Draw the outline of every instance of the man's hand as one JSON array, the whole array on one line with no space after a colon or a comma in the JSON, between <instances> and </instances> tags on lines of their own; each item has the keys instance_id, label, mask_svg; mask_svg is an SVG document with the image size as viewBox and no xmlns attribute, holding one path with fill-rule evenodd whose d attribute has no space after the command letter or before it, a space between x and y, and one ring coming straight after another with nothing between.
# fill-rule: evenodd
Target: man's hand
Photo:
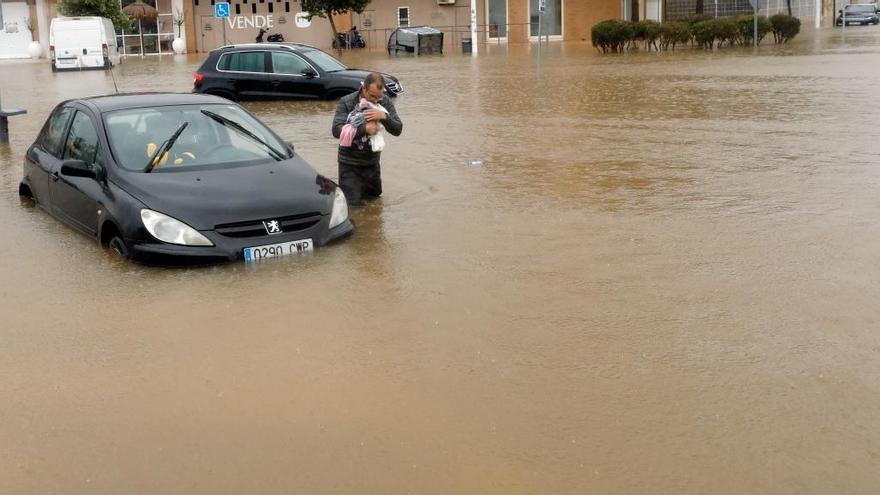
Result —
<instances>
[{"instance_id":1,"label":"man's hand","mask_svg":"<svg viewBox=\"0 0 880 495\"><path fill-rule=\"evenodd\" d=\"M377 123L373 122L368 122L366 125L366 133L369 135L374 135L378 133L379 131L379 126Z\"/></svg>"},{"instance_id":2,"label":"man's hand","mask_svg":"<svg viewBox=\"0 0 880 495\"><path fill-rule=\"evenodd\" d=\"M367 122L377 122L386 119L386 113L380 110L376 109L368 109L363 112Z\"/></svg>"}]
</instances>

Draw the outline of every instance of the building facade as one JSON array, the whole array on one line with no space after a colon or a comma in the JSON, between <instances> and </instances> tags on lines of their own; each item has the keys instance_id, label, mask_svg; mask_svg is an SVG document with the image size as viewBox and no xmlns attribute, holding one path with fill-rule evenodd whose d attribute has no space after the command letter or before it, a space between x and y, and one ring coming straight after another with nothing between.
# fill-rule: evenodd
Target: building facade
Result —
<instances>
[{"instance_id":1,"label":"building facade","mask_svg":"<svg viewBox=\"0 0 880 495\"><path fill-rule=\"evenodd\" d=\"M158 10L158 19L136 24L132 30L118 33L120 52L127 56L172 54L172 41L178 37L184 40L187 52L206 52L225 44L253 42L262 28L270 34L281 34L286 41L305 43L325 49L332 47L333 31L329 20L315 17L310 20L302 9L300 0L230 0L230 17L224 20L215 17L216 0L142 0ZM603 20L617 18L632 20L650 19L658 21L676 20L696 13L718 16L752 13L749 0L545 0L545 13L539 13L540 0L477 0L476 16L479 42L526 43L536 39L539 33L551 40L589 41L591 26ZM471 0L372 0L364 12L341 15L334 18L336 29L343 32L356 25L370 48L383 48L391 32L398 27L428 25L443 31L446 45L457 45L470 36ZM57 16L57 0L0 0L1 27L0 32L0 58L27 57L28 45L32 40L40 41L45 57L50 19ZM838 9L848 0L767 0L761 2L761 13L770 15L787 10L790 4L794 15L805 20L815 17L816 1L821 2L823 21L830 26L835 2ZM123 8L136 0L118 0Z\"/></svg>"}]
</instances>

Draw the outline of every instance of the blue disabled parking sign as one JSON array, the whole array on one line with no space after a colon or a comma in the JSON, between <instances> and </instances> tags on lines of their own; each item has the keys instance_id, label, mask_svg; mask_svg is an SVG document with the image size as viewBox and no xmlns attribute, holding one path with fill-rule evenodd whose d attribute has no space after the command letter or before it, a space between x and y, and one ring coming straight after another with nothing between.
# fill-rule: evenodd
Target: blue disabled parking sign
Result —
<instances>
[{"instance_id":1,"label":"blue disabled parking sign","mask_svg":"<svg viewBox=\"0 0 880 495\"><path fill-rule=\"evenodd\" d=\"M215 5L215 17L223 19L228 18L230 14L230 4L227 2L216 2Z\"/></svg>"}]
</instances>

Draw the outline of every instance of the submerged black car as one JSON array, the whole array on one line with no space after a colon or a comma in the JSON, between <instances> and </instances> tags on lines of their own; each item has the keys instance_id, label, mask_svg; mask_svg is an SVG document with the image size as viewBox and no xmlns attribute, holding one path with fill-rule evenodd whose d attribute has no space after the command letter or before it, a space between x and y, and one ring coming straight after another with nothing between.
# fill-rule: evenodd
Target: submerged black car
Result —
<instances>
[{"instance_id":1,"label":"submerged black car","mask_svg":"<svg viewBox=\"0 0 880 495\"><path fill-rule=\"evenodd\" d=\"M213 50L194 76L194 92L218 95L232 100L247 99L284 99L289 98L312 99L335 99L357 90L369 71L348 68L332 56L316 48L306 45L290 43L251 43L253 44L232 45ZM396 77L383 73L386 92L393 97L403 92L403 87Z\"/></svg>"},{"instance_id":2,"label":"submerged black car","mask_svg":"<svg viewBox=\"0 0 880 495\"><path fill-rule=\"evenodd\" d=\"M880 16L877 11L877 5L873 4L851 4L845 6L844 9L838 12L838 17L836 21L836 26L841 26L845 20L847 26L853 24L857 24L862 25L871 24L875 25L880 24Z\"/></svg>"},{"instance_id":3,"label":"submerged black car","mask_svg":"<svg viewBox=\"0 0 880 495\"><path fill-rule=\"evenodd\" d=\"M26 155L19 194L32 197L44 210L126 258L163 264L210 263L241 259L249 261L309 251L354 232L344 195L335 183L323 177L294 152L293 148L241 107L225 99L203 95L143 94L107 96L72 100L57 105Z\"/></svg>"}]
</instances>

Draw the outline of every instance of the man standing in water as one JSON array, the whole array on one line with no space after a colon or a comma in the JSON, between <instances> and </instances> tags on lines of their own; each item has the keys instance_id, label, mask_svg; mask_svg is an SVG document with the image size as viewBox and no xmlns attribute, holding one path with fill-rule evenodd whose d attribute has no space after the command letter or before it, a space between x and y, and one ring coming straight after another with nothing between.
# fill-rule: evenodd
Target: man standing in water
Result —
<instances>
[{"instance_id":1,"label":"man standing in water","mask_svg":"<svg viewBox=\"0 0 880 495\"><path fill-rule=\"evenodd\" d=\"M359 205L365 199L380 197L382 193L380 162L381 151L373 151L370 140L363 138L378 134L382 127L394 136L400 136L403 125L390 98L385 93L385 83L381 74L373 72L366 77L359 90L340 99L338 103L332 126L332 135L338 139L342 137L338 151L339 184L350 204ZM369 108L362 111L363 117L350 122L349 116L359 109L362 98L373 105L380 105L384 110Z\"/></svg>"}]
</instances>

